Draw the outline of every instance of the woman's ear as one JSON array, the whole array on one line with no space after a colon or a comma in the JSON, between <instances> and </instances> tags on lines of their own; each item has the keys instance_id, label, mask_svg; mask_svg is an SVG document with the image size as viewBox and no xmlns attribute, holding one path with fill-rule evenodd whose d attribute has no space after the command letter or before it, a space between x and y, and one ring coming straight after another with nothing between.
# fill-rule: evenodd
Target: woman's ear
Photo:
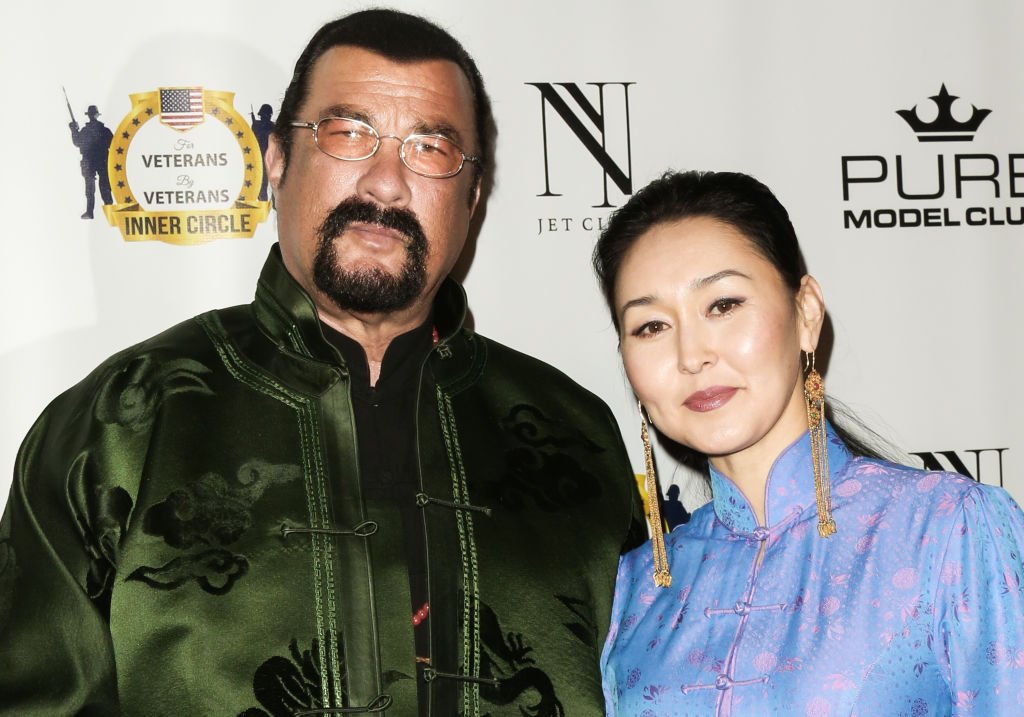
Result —
<instances>
[{"instance_id":1,"label":"woman's ear","mask_svg":"<svg viewBox=\"0 0 1024 717\"><path fill-rule=\"evenodd\" d=\"M821 288L817 281L811 275L805 275L801 280L796 299L799 326L800 346L803 351L809 353L814 351L817 347L825 316L825 306Z\"/></svg>"}]
</instances>

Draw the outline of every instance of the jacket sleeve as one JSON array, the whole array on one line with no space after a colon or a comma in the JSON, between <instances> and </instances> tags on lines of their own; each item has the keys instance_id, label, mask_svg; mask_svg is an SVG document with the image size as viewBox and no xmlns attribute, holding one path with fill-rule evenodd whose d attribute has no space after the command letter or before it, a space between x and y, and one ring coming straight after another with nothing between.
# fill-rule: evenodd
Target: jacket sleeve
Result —
<instances>
[{"instance_id":1,"label":"jacket sleeve","mask_svg":"<svg viewBox=\"0 0 1024 717\"><path fill-rule=\"evenodd\" d=\"M933 648L945 670L955 714L1013 715L1024 714L1024 555L1024 516L1020 508L1004 490L989 486L977 486L970 491L959 508L939 570Z\"/></svg>"},{"instance_id":2,"label":"jacket sleeve","mask_svg":"<svg viewBox=\"0 0 1024 717\"><path fill-rule=\"evenodd\" d=\"M86 508L91 499L84 489L88 465L87 452L61 451L54 440L45 439L49 424L44 415L27 436L18 458L11 492L0 526L0 715L26 717L65 715L119 715L114 659L105 599L107 593L102 571L97 571L99 550L86 536L93 535Z\"/></svg>"}]
</instances>

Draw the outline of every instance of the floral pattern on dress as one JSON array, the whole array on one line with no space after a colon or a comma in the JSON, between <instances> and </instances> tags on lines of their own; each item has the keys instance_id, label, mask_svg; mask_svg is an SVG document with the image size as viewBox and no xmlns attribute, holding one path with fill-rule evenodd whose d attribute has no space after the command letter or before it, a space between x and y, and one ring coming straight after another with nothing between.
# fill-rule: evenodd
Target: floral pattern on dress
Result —
<instances>
[{"instance_id":1,"label":"floral pattern on dress","mask_svg":"<svg viewBox=\"0 0 1024 717\"><path fill-rule=\"evenodd\" d=\"M955 474L923 471L872 459L854 458L829 426L829 459L833 512L839 532L827 539L819 537L809 440L806 433L778 457L768 476L765 526L758 526L749 503L728 477L712 470L713 500L665 537L674 581L668 590L653 586L650 544L628 553L620 563L610 629L601 660L608 715L667 717L778 717L1024 715L1024 514L1005 491Z\"/></svg>"}]
</instances>

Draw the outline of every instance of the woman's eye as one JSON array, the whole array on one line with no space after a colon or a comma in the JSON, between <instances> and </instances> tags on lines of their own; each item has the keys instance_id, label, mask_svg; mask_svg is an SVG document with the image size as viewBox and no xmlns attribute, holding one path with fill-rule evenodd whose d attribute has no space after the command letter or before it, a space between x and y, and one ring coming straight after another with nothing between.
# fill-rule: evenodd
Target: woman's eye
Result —
<instances>
[{"instance_id":1,"label":"woman's eye","mask_svg":"<svg viewBox=\"0 0 1024 717\"><path fill-rule=\"evenodd\" d=\"M666 325L663 321L646 321L631 332L634 337L641 337L652 336L666 329Z\"/></svg>"},{"instance_id":2,"label":"woman's eye","mask_svg":"<svg viewBox=\"0 0 1024 717\"><path fill-rule=\"evenodd\" d=\"M710 305L708 313L711 315L726 315L732 312L737 307L744 303L744 299L730 298L721 298Z\"/></svg>"}]
</instances>

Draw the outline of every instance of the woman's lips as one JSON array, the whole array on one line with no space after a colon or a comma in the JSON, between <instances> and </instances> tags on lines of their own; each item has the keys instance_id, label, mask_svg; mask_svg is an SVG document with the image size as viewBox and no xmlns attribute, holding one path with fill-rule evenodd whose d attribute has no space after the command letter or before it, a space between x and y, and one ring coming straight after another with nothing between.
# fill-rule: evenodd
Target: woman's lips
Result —
<instances>
[{"instance_id":1,"label":"woman's lips","mask_svg":"<svg viewBox=\"0 0 1024 717\"><path fill-rule=\"evenodd\" d=\"M692 411L701 412L706 412L714 410L724 405L731 399L738 389L734 387L715 386L704 390L695 392L686 398L683 404Z\"/></svg>"}]
</instances>

